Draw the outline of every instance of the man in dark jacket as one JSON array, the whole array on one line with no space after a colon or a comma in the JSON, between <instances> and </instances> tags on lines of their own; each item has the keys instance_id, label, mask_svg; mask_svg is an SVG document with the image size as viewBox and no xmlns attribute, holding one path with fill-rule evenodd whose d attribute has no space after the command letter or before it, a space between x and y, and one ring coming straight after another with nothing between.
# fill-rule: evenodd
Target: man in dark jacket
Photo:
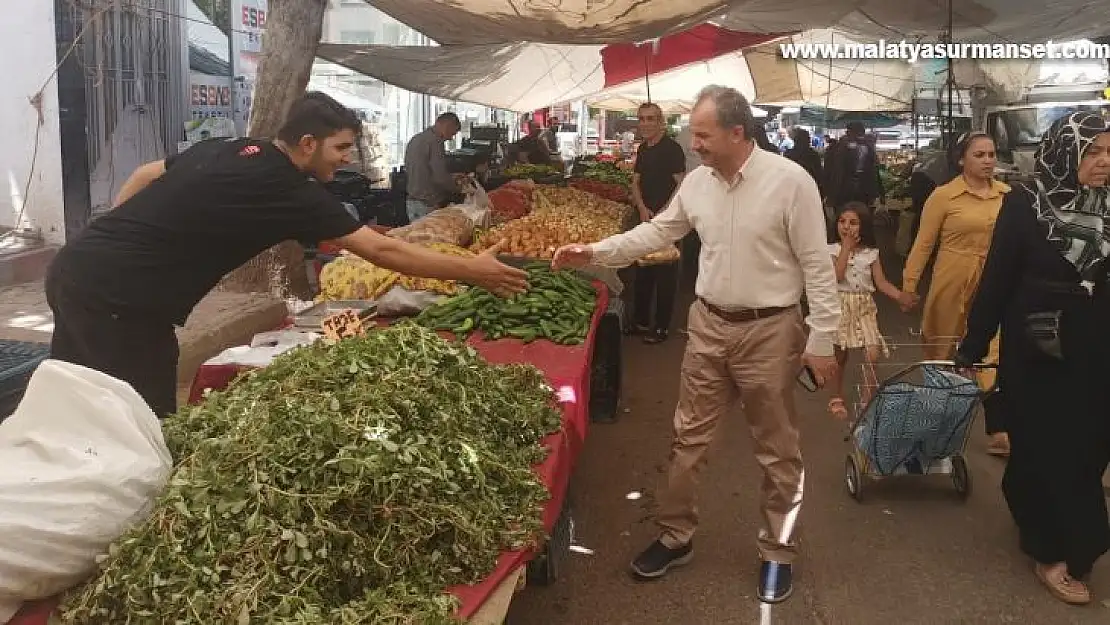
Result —
<instances>
[{"instance_id":1,"label":"man in dark jacket","mask_svg":"<svg viewBox=\"0 0 1110 625\"><path fill-rule=\"evenodd\" d=\"M859 201L871 207L884 194L879 176L877 153L873 142L866 137L864 125L859 122L852 122L847 125L846 133L832 150L826 163L826 180L825 191L831 205L835 209L850 201Z\"/></svg>"}]
</instances>

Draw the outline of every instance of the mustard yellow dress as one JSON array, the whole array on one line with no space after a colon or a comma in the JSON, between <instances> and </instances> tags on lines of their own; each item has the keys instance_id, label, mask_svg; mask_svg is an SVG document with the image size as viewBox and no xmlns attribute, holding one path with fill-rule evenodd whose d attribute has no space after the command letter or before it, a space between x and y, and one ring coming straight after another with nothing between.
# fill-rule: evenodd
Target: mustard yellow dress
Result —
<instances>
[{"instance_id":1,"label":"mustard yellow dress","mask_svg":"<svg viewBox=\"0 0 1110 625\"><path fill-rule=\"evenodd\" d=\"M924 303L922 328L924 357L931 360L950 360L966 329L967 317L981 278L994 227L1004 196L1011 188L1003 182L993 181L990 191L980 195L970 190L963 177L959 177L933 191L924 206L919 232L907 258L902 277L903 291L916 292L926 265L933 252L937 251L930 287ZM998 336L992 341L986 362L998 363ZM994 383L994 375L981 375L980 383L986 388Z\"/></svg>"}]
</instances>

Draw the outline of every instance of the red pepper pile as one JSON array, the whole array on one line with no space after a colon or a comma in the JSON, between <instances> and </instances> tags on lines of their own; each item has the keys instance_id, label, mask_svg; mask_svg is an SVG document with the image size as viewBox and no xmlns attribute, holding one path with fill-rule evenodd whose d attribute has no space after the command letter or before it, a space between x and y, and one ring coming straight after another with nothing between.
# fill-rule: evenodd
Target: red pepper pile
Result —
<instances>
[{"instance_id":1,"label":"red pepper pile","mask_svg":"<svg viewBox=\"0 0 1110 625\"><path fill-rule=\"evenodd\" d=\"M629 198L629 192L626 186L619 184L607 183L589 179L584 178L572 180L569 184L569 187L591 193L612 201L627 203Z\"/></svg>"},{"instance_id":2,"label":"red pepper pile","mask_svg":"<svg viewBox=\"0 0 1110 625\"><path fill-rule=\"evenodd\" d=\"M514 181L498 188L488 193L494 222L502 222L520 218L529 214L532 209L532 187L524 183L518 183Z\"/></svg>"}]
</instances>

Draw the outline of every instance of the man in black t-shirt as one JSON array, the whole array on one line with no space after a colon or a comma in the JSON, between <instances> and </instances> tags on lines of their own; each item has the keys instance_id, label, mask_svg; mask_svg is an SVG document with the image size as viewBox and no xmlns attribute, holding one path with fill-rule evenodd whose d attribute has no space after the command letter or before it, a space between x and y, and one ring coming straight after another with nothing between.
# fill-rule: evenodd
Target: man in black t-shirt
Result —
<instances>
[{"instance_id":1,"label":"man in black t-shirt","mask_svg":"<svg viewBox=\"0 0 1110 625\"><path fill-rule=\"evenodd\" d=\"M637 152L631 194L642 221L648 221L665 209L686 172L686 156L681 146L666 134L666 123L659 105L647 103L641 106L638 112L639 130L642 142ZM670 263L638 268L636 272L634 309L635 331L645 335L645 342L658 343L667 339L674 310L679 272L679 263ZM655 306L654 326L652 322L652 308L653 298Z\"/></svg>"},{"instance_id":2,"label":"man in black t-shirt","mask_svg":"<svg viewBox=\"0 0 1110 625\"><path fill-rule=\"evenodd\" d=\"M543 130L537 122L529 122L529 134L518 141L516 144L523 161L529 164L538 165L547 165L549 166L553 164L552 156L548 147L542 139Z\"/></svg>"},{"instance_id":3,"label":"man in black t-shirt","mask_svg":"<svg viewBox=\"0 0 1110 625\"><path fill-rule=\"evenodd\" d=\"M87 229L63 247L47 273L46 293L55 321L50 357L95 369L131 384L161 418L176 412L177 344L175 326L182 326L197 303L228 273L270 247L289 239L311 244L330 240L377 265L409 275L469 282L506 295L526 289L526 273L497 262L493 249L473 260L447 256L385 236L361 225L322 184L332 180L337 169L348 163L362 126L358 116L323 94L309 93L294 103L276 139L214 139L203 142L176 156L141 166L124 184L113 211L92 222Z\"/></svg>"}]
</instances>

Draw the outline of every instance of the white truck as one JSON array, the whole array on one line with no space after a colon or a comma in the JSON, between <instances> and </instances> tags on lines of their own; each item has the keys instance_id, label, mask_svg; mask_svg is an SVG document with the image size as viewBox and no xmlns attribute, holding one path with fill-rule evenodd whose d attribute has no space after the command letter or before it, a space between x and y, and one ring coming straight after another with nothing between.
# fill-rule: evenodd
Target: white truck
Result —
<instances>
[{"instance_id":1,"label":"white truck","mask_svg":"<svg viewBox=\"0 0 1110 625\"><path fill-rule=\"evenodd\" d=\"M1091 82L1078 84L1060 85L1039 85L1032 87L1022 100L1010 104L982 107L975 111L974 127L984 130L994 138L998 153L998 174L1001 179L1014 180L1027 178L1034 169L1034 152L1044 133L1055 120L1079 110L1088 110L1100 113L1110 120L1110 101L1106 82Z\"/></svg>"}]
</instances>

